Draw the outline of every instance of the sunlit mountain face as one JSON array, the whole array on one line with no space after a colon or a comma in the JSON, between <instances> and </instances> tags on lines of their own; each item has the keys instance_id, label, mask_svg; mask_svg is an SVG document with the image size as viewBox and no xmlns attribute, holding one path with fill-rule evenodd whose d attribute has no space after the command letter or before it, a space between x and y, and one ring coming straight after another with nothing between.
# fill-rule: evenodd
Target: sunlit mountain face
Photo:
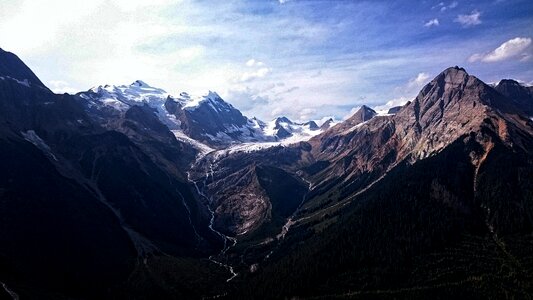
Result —
<instances>
[{"instance_id":1,"label":"sunlit mountain face","mask_svg":"<svg viewBox=\"0 0 533 300\"><path fill-rule=\"evenodd\" d=\"M533 39L532 5L527 1L423 1L419 3L324 1L111 1L0 2L0 290L0 299L367 299L530 298L533 292Z\"/></svg>"}]
</instances>

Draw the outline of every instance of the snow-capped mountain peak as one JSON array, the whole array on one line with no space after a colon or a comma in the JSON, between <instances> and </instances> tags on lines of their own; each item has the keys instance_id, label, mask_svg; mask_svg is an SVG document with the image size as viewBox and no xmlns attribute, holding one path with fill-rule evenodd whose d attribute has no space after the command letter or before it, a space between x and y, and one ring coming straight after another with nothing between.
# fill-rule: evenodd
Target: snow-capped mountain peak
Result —
<instances>
[{"instance_id":1,"label":"snow-capped mountain peak","mask_svg":"<svg viewBox=\"0 0 533 300\"><path fill-rule=\"evenodd\" d=\"M226 102L215 92L209 91L207 94L199 97L192 97L186 93L181 93L178 99L181 103L183 109L193 110L204 104L210 105L215 111L219 111L223 110L228 111L235 108L232 105Z\"/></svg>"},{"instance_id":2,"label":"snow-capped mountain peak","mask_svg":"<svg viewBox=\"0 0 533 300\"><path fill-rule=\"evenodd\" d=\"M266 135L271 136L275 136L281 139L296 136L300 136L303 140L306 137L311 137L321 132L320 128L317 125L314 121L310 121L305 123L297 123L292 121L288 118L284 116L275 119L268 123L264 131Z\"/></svg>"},{"instance_id":3,"label":"snow-capped mountain peak","mask_svg":"<svg viewBox=\"0 0 533 300\"><path fill-rule=\"evenodd\" d=\"M144 102L148 104L164 102L169 94L163 89L153 87L140 80L135 80L131 85L122 85L118 86L106 84L91 88L88 92L91 92L97 94L98 98L113 99L123 103L129 106Z\"/></svg>"},{"instance_id":4,"label":"snow-capped mountain peak","mask_svg":"<svg viewBox=\"0 0 533 300\"><path fill-rule=\"evenodd\" d=\"M151 87L143 81L141 80L137 80L135 81L131 84L131 86L146 87Z\"/></svg>"},{"instance_id":5,"label":"snow-capped mountain peak","mask_svg":"<svg viewBox=\"0 0 533 300\"><path fill-rule=\"evenodd\" d=\"M175 133L179 131L181 135L185 135L197 141L215 148L221 148L240 143L254 143L275 142L290 138L291 142L305 140L321 132L315 122L297 123L286 117L280 117L266 123L256 118L248 119L240 111L224 100L216 92L211 91L201 96L195 96L183 91L176 97L169 95L165 90L151 86L143 81L137 80L129 85L103 85L95 87L78 95L87 101L87 106L96 113L102 114L122 114L135 105L147 105L155 109L160 120Z\"/></svg>"},{"instance_id":6,"label":"snow-capped mountain peak","mask_svg":"<svg viewBox=\"0 0 533 300\"><path fill-rule=\"evenodd\" d=\"M79 96L87 101L87 106L98 111L104 111L113 114L118 114L126 112L131 107L137 105L147 105L157 110L159 117L163 123L170 127L175 128L175 120L170 119L165 108L165 103L169 95L165 90L151 86L142 80L137 80L128 85L111 85L107 84L94 87L85 92L78 93Z\"/></svg>"}]
</instances>

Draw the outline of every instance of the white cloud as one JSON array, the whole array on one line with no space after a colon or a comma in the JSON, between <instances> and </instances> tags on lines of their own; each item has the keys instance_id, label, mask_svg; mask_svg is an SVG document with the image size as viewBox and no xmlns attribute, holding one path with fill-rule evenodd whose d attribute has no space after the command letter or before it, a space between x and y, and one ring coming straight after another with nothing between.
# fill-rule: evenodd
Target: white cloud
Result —
<instances>
[{"instance_id":1,"label":"white cloud","mask_svg":"<svg viewBox=\"0 0 533 300\"><path fill-rule=\"evenodd\" d=\"M335 122L339 122L339 121L336 117L336 116L331 115L329 116L325 116L319 119L312 120L319 126L322 126L323 124L331 119Z\"/></svg>"},{"instance_id":2,"label":"white cloud","mask_svg":"<svg viewBox=\"0 0 533 300\"><path fill-rule=\"evenodd\" d=\"M279 0L279 3L282 4L286 3L287 2L291 0Z\"/></svg>"},{"instance_id":3,"label":"white cloud","mask_svg":"<svg viewBox=\"0 0 533 300\"><path fill-rule=\"evenodd\" d=\"M70 86L67 82L60 80L51 80L47 82L47 85L54 93L61 94L65 93L74 94L80 91Z\"/></svg>"},{"instance_id":4,"label":"white cloud","mask_svg":"<svg viewBox=\"0 0 533 300\"><path fill-rule=\"evenodd\" d=\"M530 46L532 42L531 38L520 37L516 37L505 42L498 47L494 50L490 52L486 53L477 53L470 56L469 61L472 62L480 61L485 62L496 62L501 61L515 57L521 57L522 60L526 60L531 57L531 53L527 51Z\"/></svg>"},{"instance_id":5,"label":"white cloud","mask_svg":"<svg viewBox=\"0 0 533 300\"><path fill-rule=\"evenodd\" d=\"M241 75L240 80L242 82L250 81L251 80L265 77L265 76L271 72L271 69L266 67L262 67L264 68L260 68L255 71L251 72L246 72Z\"/></svg>"},{"instance_id":6,"label":"white cloud","mask_svg":"<svg viewBox=\"0 0 533 300\"><path fill-rule=\"evenodd\" d=\"M475 10L470 13L471 14L463 15L458 15L454 20L454 22L460 23L464 27L468 27L478 25L482 23L481 19L480 18L481 14L479 11Z\"/></svg>"},{"instance_id":7,"label":"white cloud","mask_svg":"<svg viewBox=\"0 0 533 300\"><path fill-rule=\"evenodd\" d=\"M424 24L424 27L438 26L439 25L439 21L436 17L435 19L430 20Z\"/></svg>"},{"instance_id":8,"label":"white cloud","mask_svg":"<svg viewBox=\"0 0 533 300\"><path fill-rule=\"evenodd\" d=\"M441 2L431 8L434 9L438 9L442 12L443 12L449 9L452 9L458 6L459 3L456 1L454 1L447 5L443 2Z\"/></svg>"},{"instance_id":9,"label":"white cloud","mask_svg":"<svg viewBox=\"0 0 533 300\"><path fill-rule=\"evenodd\" d=\"M404 96L401 97L392 99L382 105L376 106L373 108L376 112L383 113L387 113L389 109L398 106L402 106L406 104L411 98L408 98Z\"/></svg>"},{"instance_id":10,"label":"white cloud","mask_svg":"<svg viewBox=\"0 0 533 300\"><path fill-rule=\"evenodd\" d=\"M205 51L205 47L201 46L197 45L199 46L194 46L180 49L176 50L175 55L177 58L183 61L184 60L188 62L198 58L202 56L203 55Z\"/></svg>"},{"instance_id":11,"label":"white cloud","mask_svg":"<svg viewBox=\"0 0 533 300\"><path fill-rule=\"evenodd\" d=\"M397 106L401 106L413 99L423 86L427 83L430 78L430 74L423 72L419 72L417 76L409 80L404 86L398 87L395 90L396 93L402 95L388 101L384 104L373 107L378 112L385 113L391 108Z\"/></svg>"},{"instance_id":12,"label":"white cloud","mask_svg":"<svg viewBox=\"0 0 533 300\"><path fill-rule=\"evenodd\" d=\"M440 8L441 7L445 7L445 6L444 2L442 2L438 3L439 4L433 6L432 9Z\"/></svg>"},{"instance_id":13,"label":"white cloud","mask_svg":"<svg viewBox=\"0 0 533 300\"><path fill-rule=\"evenodd\" d=\"M264 65L264 63L259 61L256 61L255 59L251 59L246 62L246 66L250 67L259 66L259 67Z\"/></svg>"},{"instance_id":14,"label":"white cloud","mask_svg":"<svg viewBox=\"0 0 533 300\"><path fill-rule=\"evenodd\" d=\"M421 72L414 78L409 81L408 86L408 87L413 88L418 88L425 84L430 77L430 75L426 73L422 72Z\"/></svg>"},{"instance_id":15,"label":"white cloud","mask_svg":"<svg viewBox=\"0 0 533 300\"><path fill-rule=\"evenodd\" d=\"M255 116L255 113L258 107L266 107L269 103L270 100L268 96L261 95L261 91L248 87L235 87L234 89L230 89L223 95L224 99L240 110L246 115Z\"/></svg>"},{"instance_id":16,"label":"white cloud","mask_svg":"<svg viewBox=\"0 0 533 300\"><path fill-rule=\"evenodd\" d=\"M451 2L448 6L442 5L441 6L440 11L443 12L447 10L448 9L452 9L458 6L458 2L456 1Z\"/></svg>"}]
</instances>

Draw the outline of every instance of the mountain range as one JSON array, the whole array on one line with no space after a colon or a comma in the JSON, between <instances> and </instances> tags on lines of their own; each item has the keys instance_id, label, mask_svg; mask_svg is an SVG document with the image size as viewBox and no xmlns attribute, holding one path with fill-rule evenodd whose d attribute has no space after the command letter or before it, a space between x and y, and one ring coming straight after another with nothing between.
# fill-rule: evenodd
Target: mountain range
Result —
<instances>
[{"instance_id":1,"label":"mountain range","mask_svg":"<svg viewBox=\"0 0 533 300\"><path fill-rule=\"evenodd\" d=\"M74 95L52 93L16 55L0 49L0 275L0 299L190 299L213 298L237 299L436 298L529 298L533 292L533 88L508 78L490 86L459 67L447 68L427 84L414 99L381 115L365 105L343 122L294 122L283 116L267 122L247 117L213 91L199 98L182 93L175 97L140 80L123 86L102 85Z\"/></svg>"},{"instance_id":2,"label":"mountain range","mask_svg":"<svg viewBox=\"0 0 533 300\"><path fill-rule=\"evenodd\" d=\"M95 87L85 92L81 92L76 95L85 100L83 104L95 119L99 119L104 126L134 106L145 106L154 109L160 121L176 134L177 138L190 138L207 146L214 149L222 149L234 144L257 142L273 142L292 137L292 140L305 139L320 133L320 129L314 121L307 122L302 124L293 122L285 117L280 117L266 123L254 117L250 119L242 115L240 111L225 101L216 93L210 91L207 95L199 97L192 97L186 92L180 93L179 97L174 97L161 89L152 87L143 81L138 80L129 85L115 86L107 85ZM199 150L206 149L201 146Z\"/></svg>"}]
</instances>

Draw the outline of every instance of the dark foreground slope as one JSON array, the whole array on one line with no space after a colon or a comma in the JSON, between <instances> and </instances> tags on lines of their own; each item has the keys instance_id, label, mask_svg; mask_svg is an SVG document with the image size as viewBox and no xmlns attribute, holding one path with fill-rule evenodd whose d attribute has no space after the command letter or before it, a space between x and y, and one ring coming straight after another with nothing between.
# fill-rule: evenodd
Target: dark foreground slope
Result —
<instances>
[{"instance_id":1,"label":"dark foreground slope","mask_svg":"<svg viewBox=\"0 0 533 300\"><path fill-rule=\"evenodd\" d=\"M123 297L157 295L164 297L197 296L210 293L209 289L197 288L197 279L204 276L209 283L210 274L224 273L223 269L202 258L216 251L221 245L221 241L207 226L208 218L207 209L198 203L189 185L182 178L186 170L173 170L170 160L179 166L180 157L188 161L191 152L179 144L165 126L150 123L150 112L138 107L120 117L127 125L116 126L125 133L105 129L87 115L81 99L75 96L52 94L15 55L0 50L0 281L23 298L106 298L119 295ZM158 143L164 143L167 138L167 148L157 147ZM167 278L172 278L173 284L166 284ZM137 129L141 123L145 131Z\"/></svg>"}]
</instances>

